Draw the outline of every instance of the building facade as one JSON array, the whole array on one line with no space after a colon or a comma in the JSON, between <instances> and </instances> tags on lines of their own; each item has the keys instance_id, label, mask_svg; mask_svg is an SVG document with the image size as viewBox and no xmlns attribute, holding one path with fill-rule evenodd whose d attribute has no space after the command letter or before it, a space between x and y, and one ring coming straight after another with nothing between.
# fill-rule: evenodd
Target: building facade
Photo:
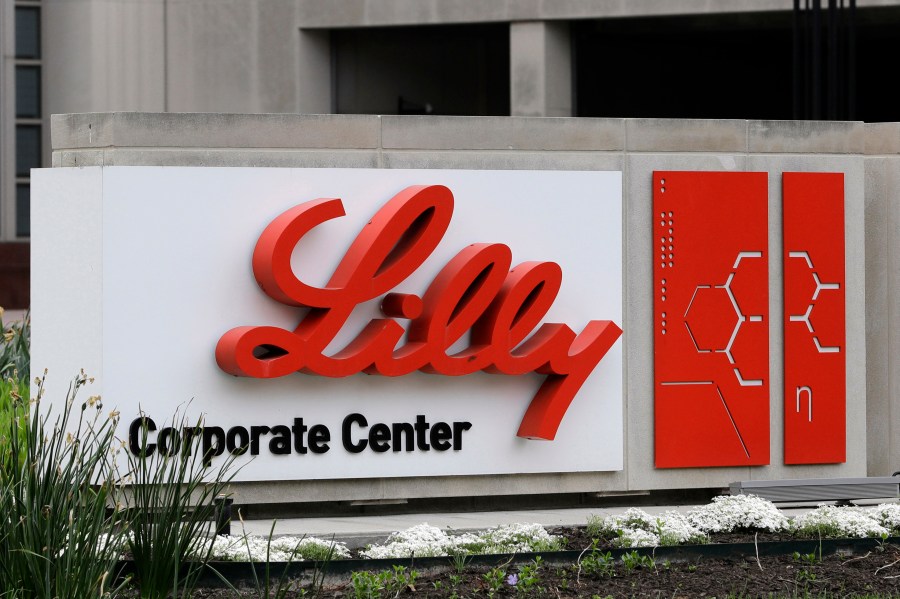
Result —
<instances>
[{"instance_id":1,"label":"building facade","mask_svg":"<svg viewBox=\"0 0 900 599\"><path fill-rule=\"evenodd\" d=\"M0 241L3 245L0 304L26 307L29 222L29 168L50 162L49 115L103 111L348 114L418 114L488 116L554 116L860 120L868 122L900 120L895 103L882 92L880 63L891 55L900 21L900 1L882 0L835 2L775 0L688 1L639 3L601 0L574 2L403 0L146 0L122 2L106 0L2 0L2 61L0 72Z\"/></svg>"}]
</instances>

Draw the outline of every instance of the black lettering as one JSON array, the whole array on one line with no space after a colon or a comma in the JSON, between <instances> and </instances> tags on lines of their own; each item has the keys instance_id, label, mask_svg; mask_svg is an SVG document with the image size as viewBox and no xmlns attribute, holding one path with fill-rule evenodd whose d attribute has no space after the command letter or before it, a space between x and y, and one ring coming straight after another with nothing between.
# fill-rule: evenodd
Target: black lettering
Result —
<instances>
[{"instance_id":1,"label":"black lettering","mask_svg":"<svg viewBox=\"0 0 900 599\"><path fill-rule=\"evenodd\" d=\"M220 455L224 452L225 440L225 431L220 427L215 426L211 427L203 427L202 434L202 450L205 466L211 465L212 458Z\"/></svg>"},{"instance_id":2,"label":"black lettering","mask_svg":"<svg viewBox=\"0 0 900 599\"><path fill-rule=\"evenodd\" d=\"M259 440L260 436L270 433L270 428L267 426L250 426L250 433L251 438L250 445L250 455L259 455Z\"/></svg>"},{"instance_id":3,"label":"black lettering","mask_svg":"<svg viewBox=\"0 0 900 599\"><path fill-rule=\"evenodd\" d=\"M182 431L183 438L183 442L182 446L183 450L183 455L188 456L192 454L193 439L200 436L202 428L198 427L184 427Z\"/></svg>"},{"instance_id":4,"label":"black lettering","mask_svg":"<svg viewBox=\"0 0 900 599\"><path fill-rule=\"evenodd\" d=\"M395 453L401 451L401 435L405 440L405 451L409 452L414 450L414 429L411 423L392 423L392 448Z\"/></svg>"},{"instance_id":5,"label":"black lettering","mask_svg":"<svg viewBox=\"0 0 900 599\"><path fill-rule=\"evenodd\" d=\"M294 450L300 454L307 454L307 449L304 443L304 437L308 427L304 423L302 418L294 418L294 422L292 427L292 431L294 436Z\"/></svg>"},{"instance_id":6,"label":"black lettering","mask_svg":"<svg viewBox=\"0 0 900 599\"><path fill-rule=\"evenodd\" d=\"M129 427L129 448L132 454L139 457L144 458L153 454L156 448L156 445L148 441L149 432L155 432L157 429L155 422L149 417L140 417L133 420Z\"/></svg>"},{"instance_id":7,"label":"black lettering","mask_svg":"<svg viewBox=\"0 0 900 599\"><path fill-rule=\"evenodd\" d=\"M426 439L426 433L430 426L425 420L425 415L417 415L415 425L417 448L427 452L430 448Z\"/></svg>"},{"instance_id":8,"label":"black lettering","mask_svg":"<svg viewBox=\"0 0 900 599\"><path fill-rule=\"evenodd\" d=\"M381 453L389 450L390 446L389 442L391 437L391 429L385 423L377 423L370 428L369 439L370 447L375 452Z\"/></svg>"},{"instance_id":9,"label":"black lettering","mask_svg":"<svg viewBox=\"0 0 900 599\"><path fill-rule=\"evenodd\" d=\"M453 450L458 451L462 449L462 432L466 431L471 429L472 425L470 422L454 422L453 425L454 434L453 439Z\"/></svg>"},{"instance_id":10,"label":"black lettering","mask_svg":"<svg viewBox=\"0 0 900 599\"><path fill-rule=\"evenodd\" d=\"M250 437L246 428L240 426L236 426L229 429L227 433L226 442L227 451L234 455L242 455L247 451L249 444Z\"/></svg>"},{"instance_id":11,"label":"black lettering","mask_svg":"<svg viewBox=\"0 0 900 599\"><path fill-rule=\"evenodd\" d=\"M432 447L439 451L445 451L451 448L451 444L449 441L453 436L453 432L450 425L445 422L438 422L431 428L430 439Z\"/></svg>"},{"instance_id":12,"label":"black lettering","mask_svg":"<svg viewBox=\"0 0 900 599\"><path fill-rule=\"evenodd\" d=\"M314 425L310 430L309 443L311 451L315 454L321 454L327 452L330 448L327 443L330 441L330 430L324 425L318 424L320 425Z\"/></svg>"},{"instance_id":13,"label":"black lettering","mask_svg":"<svg viewBox=\"0 0 900 599\"><path fill-rule=\"evenodd\" d=\"M158 447L161 454L170 457L174 456L178 453L180 446L180 436L177 431L177 430L172 427L165 427L160 432L158 438Z\"/></svg>"},{"instance_id":14,"label":"black lettering","mask_svg":"<svg viewBox=\"0 0 900 599\"><path fill-rule=\"evenodd\" d=\"M347 451L351 453L359 453L365 450L368 443L367 439L361 439L358 443L354 444L351 438L351 427L355 424L362 428L368 427L367 419L361 414L355 413L347 416L342 423L342 444Z\"/></svg>"},{"instance_id":15,"label":"black lettering","mask_svg":"<svg viewBox=\"0 0 900 599\"><path fill-rule=\"evenodd\" d=\"M269 449L272 454L279 455L289 455L291 452L291 432L290 428L284 425L278 425L271 428L271 433L273 434L273 438L269 442Z\"/></svg>"}]
</instances>

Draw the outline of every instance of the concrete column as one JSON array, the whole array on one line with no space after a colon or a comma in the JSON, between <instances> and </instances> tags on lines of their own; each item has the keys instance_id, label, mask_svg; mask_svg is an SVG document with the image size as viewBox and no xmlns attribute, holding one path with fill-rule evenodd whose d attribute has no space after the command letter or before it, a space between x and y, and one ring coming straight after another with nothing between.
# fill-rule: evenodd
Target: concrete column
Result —
<instances>
[{"instance_id":1,"label":"concrete column","mask_svg":"<svg viewBox=\"0 0 900 599\"><path fill-rule=\"evenodd\" d=\"M512 116L572 116L573 111L572 94L572 66L569 27L568 22L538 21L534 22L515 22L510 25L510 107Z\"/></svg>"},{"instance_id":2,"label":"concrete column","mask_svg":"<svg viewBox=\"0 0 900 599\"><path fill-rule=\"evenodd\" d=\"M321 30L307 30L301 29L299 33L297 93L297 112L309 114L323 114L334 113L336 100L333 96L330 32Z\"/></svg>"},{"instance_id":3,"label":"concrete column","mask_svg":"<svg viewBox=\"0 0 900 599\"><path fill-rule=\"evenodd\" d=\"M112 0L48 0L43 3L44 114L101 111L165 111L165 42L164 19L166 8L166 0L148 0L140 2L120 2Z\"/></svg>"}]
</instances>

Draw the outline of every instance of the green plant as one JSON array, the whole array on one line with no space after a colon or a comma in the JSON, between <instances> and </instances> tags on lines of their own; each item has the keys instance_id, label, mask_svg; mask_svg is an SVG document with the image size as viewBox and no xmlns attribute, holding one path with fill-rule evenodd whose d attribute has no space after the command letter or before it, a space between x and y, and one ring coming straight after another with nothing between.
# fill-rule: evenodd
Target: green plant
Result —
<instances>
[{"instance_id":1,"label":"green plant","mask_svg":"<svg viewBox=\"0 0 900 599\"><path fill-rule=\"evenodd\" d=\"M388 572L388 576L386 580L385 589L391 594L395 596L399 595L404 589L409 589L414 590L414 586L416 581L420 575L418 571L414 570L408 571L406 567L398 565L394 565L392 571Z\"/></svg>"},{"instance_id":2,"label":"green plant","mask_svg":"<svg viewBox=\"0 0 900 599\"><path fill-rule=\"evenodd\" d=\"M353 590L353 595L355 599L377 599L382 597L382 592L386 587L386 572L378 574L367 571L353 572L351 576L351 586Z\"/></svg>"},{"instance_id":3,"label":"green plant","mask_svg":"<svg viewBox=\"0 0 900 599\"><path fill-rule=\"evenodd\" d=\"M17 371L24 380L29 380L30 358L30 313L26 313L22 320L5 325L3 319L4 310L0 306L0 376L6 377Z\"/></svg>"},{"instance_id":4,"label":"green plant","mask_svg":"<svg viewBox=\"0 0 900 599\"><path fill-rule=\"evenodd\" d=\"M126 479L130 486L121 498L129 509L131 529L130 547L141 598L146 599L160 599L168 597L189 596L199 575L209 560L213 544L206 539L211 535L216 511L215 498L225 494L226 487L236 472L231 455L217 468L207 468L201 446L202 421L190 427L183 415L175 414L169 425L175 431L169 452L148 443L149 432L148 419L143 419L140 431L140 441L137 453L128 453L128 474Z\"/></svg>"},{"instance_id":5,"label":"green plant","mask_svg":"<svg viewBox=\"0 0 900 599\"><path fill-rule=\"evenodd\" d=\"M263 599L283 599L290 592L304 596L310 595L319 597L324 583L325 569L335 554L335 547L333 543L327 548L323 547L321 551L317 548L310 551L314 560L318 562L313 572L311 581L307 588L301 588L299 579L289 578L288 572L305 539L305 535L295 545L279 576L274 580L271 568L272 543L276 521L273 520L266 542L266 552L262 580L260 578L255 567L251 568L255 588L259 597ZM247 554L247 561L255 565L254 555L249 542L249 538L244 529L244 521L239 509L238 516L244 531L243 539ZM220 576L220 578L228 587L237 592L228 580Z\"/></svg>"},{"instance_id":6,"label":"green plant","mask_svg":"<svg viewBox=\"0 0 900 599\"><path fill-rule=\"evenodd\" d=\"M623 553L621 559L627 571L631 572L636 569L643 568L651 569L655 567L655 561L651 556L645 555L641 555L636 551L630 551L632 552Z\"/></svg>"},{"instance_id":7,"label":"green plant","mask_svg":"<svg viewBox=\"0 0 900 599\"><path fill-rule=\"evenodd\" d=\"M505 572L505 568L497 567L491 569L482 576L485 581L488 585L488 596L491 597L503 587L506 574Z\"/></svg>"},{"instance_id":8,"label":"green plant","mask_svg":"<svg viewBox=\"0 0 900 599\"><path fill-rule=\"evenodd\" d=\"M354 572L351 576L351 585L355 599L377 599L383 597L383 592L392 597L397 597L405 589L415 590L414 584L421 574L415 570L409 571L403 566L395 565L392 570L378 573L368 572Z\"/></svg>"},{"instance_id":9,"label":"green plant","mask_svg":"<svg viewBox=\"0 0 900 599\"><path fill-rule=\"evenodd\" d=\"M615 561L610 551L602 552L597 548L598 541L594 540L590 549L590 553L580 559L578 563L579 569L589 575L604 577L613 577L615 569L614 565Z\"/></svg>"},{"instance_id":10,"label":"green plant","mask_svg":"<svg viewBox=\"0 0 900 599\"><path fill-rule=\"evenodd\" d=\"M524 565L520 568L515 586L518 594L531 594L529 593L540 591L539 585L540 579L541 557L537 556L531 564Z\"/></svg>"},{"instance_id":11,"label":"green plant","mask_svg":"<svg viewBox=\"0 0 900 599\"><path fill-rule=\"evenodd\" d=\"M467 552L459 550L451 554L451 558L454 568L455 572L458 574L462 574L465 569L466 565L471 557Z\"/></svg>"},{"instance_id":12,"label":"green plant","mask_svg":"<svg viewBox=\"0 0 900 599\"><path fill-rule=\"evenodd\" d=\"M116 482L114 460L116 415L103 413L101 400L95 396L84 402L77 402L78 391L91 382L82 372L71 384L60 414L51 421L51 409L41 405L45 380L38 380L24 447L21 447L20 429L16 418L4 420L9 448L4 469L0 469L0 510L6 523L0 530L0 586L8 595L28 599L41 597L78 598L116 595L126 582L116 582L116 564L122 548L123 530L127 525L121 512L107 509L112 503Z\"/></svg>"},{"instance_id":13,"label":"green plant","mask_svg":"<svg viewBox=\"0 0 900 599\"><path fill-rule=\"evenodd\" d=\"M796 582L807 588L810 583L816 581L817 577L812 568L821 561L820 557L815 552L804 554L795 551L792 555L794 560L800 562L801 566L797 571L796 578Z\"/></svg>"},{"instance_id":14,"label":"green plant","mask_svg":"<svg viewBox=\"0 0 900 599\"><path fill-rule=\"evenodd\" d=\"M0 376L0 470L8 471L15 464L21 464L25 462L28 443L29 415L29 388L28 381L15 376L5 377ZM13 456L12 436L16 437L17 456Z\"/></svg>"}]
</instances>

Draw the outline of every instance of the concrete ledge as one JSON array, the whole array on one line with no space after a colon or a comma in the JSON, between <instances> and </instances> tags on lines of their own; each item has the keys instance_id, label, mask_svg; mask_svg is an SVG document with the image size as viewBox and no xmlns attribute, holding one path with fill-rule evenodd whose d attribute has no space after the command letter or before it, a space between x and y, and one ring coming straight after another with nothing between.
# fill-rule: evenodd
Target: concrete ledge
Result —
<instances>
[{"instance_id":1,"label":"concrete ledge","mask_svg":"<svg viewBox=\"0 0 900 599\"><path fill-rule=\"evenodd\" d=\"M109 166L189 166L212 167L271 167L294 168L376 168L378 164L378 153L374 150L270 150L248 149L185 149L114 148L102 150L58 150L53 152L53 167Z\"/></svg>"},{"instance_id":2,"label":"concrete ledge","mask_svg":"<svg viewBox=\"0 0 900 599\"><path fill-rule=\"evenodd\" d=\"M626 124L626 149L635 152L747 152L747 121L739 120L658 119L627 119Z\"/></svg>"},{"instance_id":3,"label":"concrete ledge","mask_svg":"<svg viewBox=\"0 0 900 599\"><path fill-rule=\"evenodd\" d=\"M386 149L423 149L442 150L459 149L595 151L621 151L625 149L625 127L623 119L565 118L401 116L382 116L382 146Z\"/></svg>"},{"instance_id":4,"label":"concrete ledge","mask_svg":"<svg viewBox=\"0 0 900 599\"><path fill-rule=\"evenodd\" d=\"M866 130L862 122L790 121L749 121L748 151L752 153L772 153L813 154L822 153L845 154L860 154L866 152Z\"/></svg>"},{"instance_id":5,"label":"concrete ledge","mask_svg":"<svg viewBox=\"0 0 900 599\"><path fill-rule=\"evenodd\" d=\"M375 149L380 144L380 117L364 115L233 114L195 113L153 113L120 112L59 115L51 116L51 136L53 149L124 147L242 148Z\"/></svg>"},{"instance_id":6,"label":"concrete ledge","mask_svg":"<svg viewBox=\"0 0 900 599\"><path fill-rule=\"evenodd\" d=\"M891 123L865 123L865 138L866 142L865 153L868 155L883 155L900 154L900 123L895 122Z\"/></svg>"},{"instance_id":7,"label":"concrete ledge","mask_svg":"<svg viewBox=\"0 0 900 599\"><path fill-rule=\"evenodd\" d=\"M750 3L739 0L720 0L711 3L707 0L685 0L661 2L639 2L600 0L508 1L458 0L299 0L299 22L301 28L326 28L450 23L599 18L686 14L731 13L758 11L790 11L790 5L778 0L756 0ZM866 0L860 0L861 5L867 4Z\"/></svg>"},{"instance_id":8,"label":"concrete ledge","mask_svg":"<svg viewBox=\"0 0 900 599\"><path fill-rule=\"evenodd\" d=\"M230 490L234 493L234 502L250 504L266 503L382 500L422 498L457 497L462 494L469 496L508 495L539 495L544 494L619 491L624 487L622 472L602 473L562 473L478 476L448 476L440 477L349 479L298 481L250 482L232 483Z\"/></svg>"},{"instance_id":9,"label":"concrete ledge","mask_svg":"<svg viewBox=\"0 0 900 599\"><path fill-rule=\"evenodd\" d=\"M601 154L590 152L547 152L483 151L479 152L461 151L431 152L415 151L385 151L382 155L382 166L387 168L501 170L621 170L623 163L622 154Z\"/></svg>"}]
</instances>

